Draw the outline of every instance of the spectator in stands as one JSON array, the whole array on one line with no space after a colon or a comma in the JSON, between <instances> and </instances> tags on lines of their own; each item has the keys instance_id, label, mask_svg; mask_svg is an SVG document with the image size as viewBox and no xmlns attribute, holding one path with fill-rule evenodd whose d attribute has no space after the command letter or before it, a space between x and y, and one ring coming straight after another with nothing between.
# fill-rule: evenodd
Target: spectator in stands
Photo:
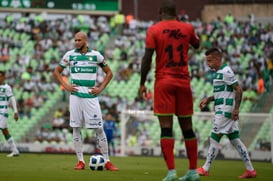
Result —
<instances>
[{"instance_id":1,"label":"spectator in stands","mask_svg":"<svg viewBox=\"0 0 273 181\"><path fill-rule=\"evenodd\" d=\"M36 141L41 142L41 143L46 141L47 143L49 140L49 130L43 126L41 126L40 129L37 130L35 134L35 139Z\"/></svg>"},{"instance_id":2,"label":"spectator in stands","mask_svg":"<svg viewBox=\"0 0 273 181\"><path fill-rule=\"evenodd\" d=\"M257 91L258 95L260 95L264 93L265 91L265 85L263 77L261 72L259 72L258 75Z\"/></svg>"},{"instance_id":3,"label":"spectator in stands","mask_svg":"<svg viewBox=\"0 0 273 181\"><path fill-rule=\"evenodd\" d=\"M31 110L34 106L33 98L30 94L26 99L24 105L25 103L25 114L27 114L30 119L31 115L32 117Z\"/></svg>"},{"instance_id":4,"label":"spectator in stands","mask_svg":"<svg viewBox=\"0 0 273 181\"><path fill-rule=\"evenodd\" d=\"M38 59L39 59L43 58L44 54L44 52L41 44L40 43L36 43L34 47L33 58Z\"/></svg>"},{"instance_id":5,"label":"spectator in stands","mask_svg":"<svg viewBox=\"0 0 273 181\"><path fill-rule=\"evenodd\" d=\"M127 14L125 18L126 20L126 24L127 28L128 28L131 21L134 20L134 15L133 17L132 13L128 13L130 14Z\"/></svg>"},{"instance_id":6,"label":"spectator in stands","mask_svg":"<svg viewBox=\"0 0 273 181\"><path fill-rule=\"evenodd\" d=\"M133 130L128 136L126 140L127 145L130 147L138 146L137 145L137 141L138 143L137 139L138 141L137 131L135 130Z\"/></svg>"},{"instance_id":7,"label":"spectator in stands","mask_svg":"<svg viewBox=\"0 0 273 181\"><path fill-rule=\"evenodd\" d=\"M147 147L152 146L152 140L149 135L145 127L144 126L143 131L142 129L140 133L139 131L138 142L138 146L145 146Z\"/></svg>"},{"instance_id":8,"label":"spectator in stands","mask_svg":"<svg viewBox=\"0 0 273 181\"><path fill-rule=\"evenodd\" d=\"M267 63L270 77L271 77L272 80L273 76L273 51L272 54L271 52L269 56L267 56Z\"/></svg>"},{"instance_id":9,"label":"spectator in stands","mask_svg":"<svg viewBox=\"0 0 273 181\"><path fill-rule=\"evenodd\" d=\"M120 11L117 13L116 13L114 17L115 25L121 27L119 28L123 28L124 25L126 20L125 19L125 15Z\"/></svg>"},{"instance_id":10,"label":"spectator in stands","mask_svg":"<svg viewBox=\"0 0 273 181\"><path fill-rule=\"evenodd\" d=\"M122 67L118 73L120 75L116 77L118 78L119 76L120 80L122 80L126 82L129 81L130 78L133 73L133 64L131 63L128 64L125 64L125 66L123 66L123 69Z\"/></svg>"},{"instance_id":11,"label":"spectator in stands","mask_svg":"<svg viewBox=\"0 0 273 181\"><path fill-rule=\"evenodd\" d=\"M27 66L25 69L25 70L22 74L21 79L24 80L31 80L32 78L33 72L33 68L31 66Z\"/></svg>"},{"instance_id":12,"label":"spectator in stands","mask_svg":"<svg viewBox=\"0 0 273 181\"><path fill-rule=\"evenodd\" d=\"M35 93L32 100L33 102L33 106L37 111L40 107L41 109L41 107L44 103L44 101L43 97L39 94Z\"/></svg>"},{"instance_id":13,"label":"spectator in stands","mask_svg":"<svg viewBox=\"0 0 273 181\"><path fill-rule=\"evenodd\" d=\"M224 22L230 25L231 24L234 22L234 18L231 12L229 12L224 18Z\"/></svg>"},{"instance_id":14,"label":"spectator in stands","mask_svg":"<svg viewBox=\"0 0 273 181\"><path fill-rule=\"evenodd\" d=\"M59 115L55 117L54 117L52 125L53 130L57 129L58 130L63 130L61 129L66 128L65 121L62 114L60 115Z\"/></svg>"},{"instance_id":15,"label":"spectator in stands","mask_svg":"<svg viewBox=\"0 0 273 181\"><path fill-rule=\"evenodd\" d=\"M70 114L69 107L66 107L64 110L63 115L64 121L65 119L64 127L67 128L71 133L72 131L72 130L69 125L70 119Z\"/></svg>"},{"instance_id":16,"label":"spectator in stands","mask_svg":"<svg viewBox=\"0 0 273 181\"><path fill-rule=\"evenodd\" d=\"M47 81L45 76L43 74L38 82L37 82L35 87L39 93L42 97L47 98L48 94L48 93L52 93L54 90L55 89L53 84L54 83L50 82ZM46 70L45 72L47 72Z\"/></svg>"},{"instance_id":17,"label":"spectator in stands","mask_svg":"<svg viewBox=\"0 0 273 181\"><path fill-rule=\"evenodd\" d=\"M121 49L120 56L120 60L123 61L127 61L128 60L128 56L127 51L124 45L123 45Z\"/></svg>"},{"instance_id":18,"label":"spectator in stands","mask_svg":"<svg viewBox=\"0 0 273 181\"><path fill-rule=\"evenodd\" d=\"M25 109L24 100L22 96L18 99L17 104L18 102L18 113L20 118L22 118L25 114L24 107Z\"/></svg>"},{"instance_id":19,"label":"spectator in stands","mask_svg":"<svg viewBox=\"0 0 273 181\"><path fill-rule=\"evenodd\" d=\"M26 79L25 81L24 79L23 86L23 92L30 94L29 95L33 92L34 92L36 87L35 88L35 83L30 79Z\"/></svg>"},{"instance_id":20,"label":"spectator in stands","mask_svg":"<svg viewBox=\"0 0 273 181\"><path fill-rule=\"evenodd\" d=\"M9 61L10 55L10 48L8 44L4 43L2 43L2 46L0 48L0 62L5 63L7 63L8 59Z\"/></svg>"},{"instance_id":21,"label":"spectator in stands","mask_svg":"<svg viewBox=\"0 0 273 181\"><path fill-rule=\"evenodd\" d=\"M189 65L191 68L191 78L195 78L199 79L201 75L200 74L200 64L196 55L192 52L190 53L189 54Z\"/></svg>"}]
</instances>

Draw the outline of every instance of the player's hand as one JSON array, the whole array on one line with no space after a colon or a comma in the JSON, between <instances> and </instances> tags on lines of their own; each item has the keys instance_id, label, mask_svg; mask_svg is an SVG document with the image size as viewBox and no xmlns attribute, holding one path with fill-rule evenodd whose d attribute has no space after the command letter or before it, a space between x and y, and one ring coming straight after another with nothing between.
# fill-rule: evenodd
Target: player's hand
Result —
<instances>
[{"instance_id":1,"label":"player's hand","mask_svg":"<svg viewBox=\"0 0 273 181\"><path fill-rule=\"evenodd\" d=\"M232 117L231 117L233 121L235 121L239 120L239 110L235 110L237 109L233 110L232 115Z\"/></svg>"},{"instance_id":2,"label":"player's hand","mask_svg":"<svg viewBox=\"0 0 273 181\"><path fill-rule=\"evenodd\" d=\"M208 102L207 98L205 98L201 100L199 104L199 108L201 109L205 107L206 106Z\"/></svg>"},{"instance_id":3,"label":"player's hand","mask_svg":"<svg viewBox=\"0 0 273 181\"><path fill-rule=\"evenodd\" d=\"M78 86L74 84L69 85L67 84L65 85L64 86L65 90L69 91L70 92L78 92Z\"/></svg>"},{"instance_id":4,"label":"player's hand","mask_svg":"<svg viewBox=\"0 0 273 181\"><path fill-rule=\"evenodd\" d=\"M147 89L145 85L141 85L139 89L139 95L142 99L146 99L145 98L147 95Z\"/></svg>"},{"instance_id":5,"label":"player's hand","mask_svg":"<svg viewBox=\"0 0 273 181\"><path fill-rule=\"evenodd\" d=\"M19 117L18 113L14 113L14 118L16 121L20 118Z\"/></svg>"},{"instance_id":6,"label":"player's hand","mask_svg":"<svg viewBox=\"0 0 273 181\"><path fill-rule=\"evenodd\" d=\"M88 92L94 95L99 95L102 91L103 89L99 87L94 87L87 89L90 91Z\"/></svg>"}]
</instances>

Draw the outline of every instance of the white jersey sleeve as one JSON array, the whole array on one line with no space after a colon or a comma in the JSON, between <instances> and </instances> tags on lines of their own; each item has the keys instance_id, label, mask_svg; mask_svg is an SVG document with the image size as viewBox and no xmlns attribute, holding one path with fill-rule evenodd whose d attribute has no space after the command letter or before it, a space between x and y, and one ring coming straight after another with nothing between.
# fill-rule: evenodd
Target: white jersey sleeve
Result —
<instances>
[{"instance_id":1,"label":"white jersey sleeve","mask_svg":"<svg viewBox=\"0 0 273 181\"><path fill-rule=\"evenodd\" d=\"M63 67L67 67L69 64L69 56L72 54L73 50L66 52L64 56L62 58L59 64L59 65Z\"/></svg>"},{"instance_id":2,"label":"white jersey sleeve","mask_svg":"<svg viewBox=\"0 0 273 181\"><path fill-rule=\"evenodd\" d=\"M11 87L8 85L6 85L6 94L8 98L12 97L13 96L13 92Z\"/></svg>"},{"instance_id":3,"label":"white jersey sleeve","mask_svg":"<svg viewBox=\"0 0 273 181\"><path fill-rule=\"evenodd\" d=\"M232 85L238 82L238 80L236 78L234 73L231 68L227 66L227 68L226 66L223 72L223 81L228 85Z\"/></svg>"}]
</instances>

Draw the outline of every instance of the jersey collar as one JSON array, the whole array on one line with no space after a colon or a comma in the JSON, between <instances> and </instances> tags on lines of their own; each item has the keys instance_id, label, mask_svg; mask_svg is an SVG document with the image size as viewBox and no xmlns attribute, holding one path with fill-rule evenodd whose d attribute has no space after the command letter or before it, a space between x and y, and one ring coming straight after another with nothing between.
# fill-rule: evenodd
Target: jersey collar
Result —
<instances>
[{"instance_id":1,"label":"jersey collar","mask_svg":"<svg viewBox=\"0 0 273 181\"><path fill-rule=\"evenodd\" d=\"M227 65L228 64L224 63L220 66L219 70L220 70L227 66Z\"/></svg>"}]
</instances>

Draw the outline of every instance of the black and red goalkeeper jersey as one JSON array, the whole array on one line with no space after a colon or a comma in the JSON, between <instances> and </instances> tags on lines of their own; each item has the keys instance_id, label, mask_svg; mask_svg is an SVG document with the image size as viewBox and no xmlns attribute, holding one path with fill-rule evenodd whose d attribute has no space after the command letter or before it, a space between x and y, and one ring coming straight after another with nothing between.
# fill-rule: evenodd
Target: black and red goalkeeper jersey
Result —
<instances>
[{"instance_id":1,"label":"black and red goalkeeper jersey","mask_svg":"<svg viewBox=\"0 0 273 181\"><path fill-rule=\"evenodd\" d=\"M156 67L155 71L157 80L159 78L165 78L169 76L174 77L181 77L184 79L190 79L188 67L188 51L190 44L194 45L198 43L199 39L192 25L188 23L182 22L175 20L165 20L157 23L153 25L147 30L146 39L146 48L150 48L155 49L156 53Z\"/></svg>"}]
</instances>

